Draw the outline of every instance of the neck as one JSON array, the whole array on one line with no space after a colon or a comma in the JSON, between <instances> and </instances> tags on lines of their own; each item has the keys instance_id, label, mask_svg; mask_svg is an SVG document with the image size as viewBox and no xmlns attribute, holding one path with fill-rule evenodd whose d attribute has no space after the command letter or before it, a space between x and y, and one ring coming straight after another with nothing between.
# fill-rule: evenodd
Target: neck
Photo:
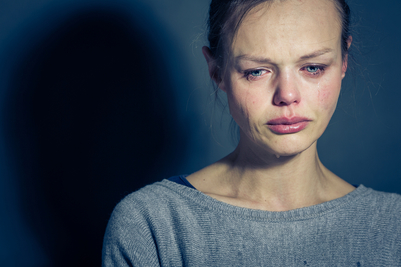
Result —
<instances>
[{"instance_id":1,"label":"neck","mask_svg":"<svg viewBox=\"0 0 401 267\"><path fill-rule=\"evenodd\" d=\"M341 197L353 191L354 187L338 177L323 166L318 157L316 146L316 142L305 150L295 155L278 157L274 153L270 153L265 150L252 149L251 146L240 142L235 151L219 161L187 177L190 183L200 191L216 199L233 205L247 208L274 211L283 211L306 207L318 204Z\"/></svg>"},{"instance_id":2,"label":"neck","mask_svg":"<svg viewBox=\"0 0 401 267\"><path fill-rule=\"evenodd\" d=\"M266 203L266 209L273 210L288 210L317 204L328 201L333 192L329 193L329 188L333 188L333 185L338 184L340 179L323 166L318 157L316 146L316 141L306 150L296 155L290 156L277 157L274 153L269 153L263 152L263 156L248 148L243 150L240 142L236 150L221 161L227 167L226 186L227 190L226 194L236 198L246 198L257 203Z\"/></svg>"}]
</instances>

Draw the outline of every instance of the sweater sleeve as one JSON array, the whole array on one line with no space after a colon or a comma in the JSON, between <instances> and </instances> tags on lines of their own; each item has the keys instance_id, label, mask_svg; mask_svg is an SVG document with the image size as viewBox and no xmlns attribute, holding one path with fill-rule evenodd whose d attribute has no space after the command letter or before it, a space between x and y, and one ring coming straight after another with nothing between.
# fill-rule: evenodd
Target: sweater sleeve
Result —
<instances>
[{"instance_id":1,"label":"sweater sleeve","mask_svg":"<svg viewBox=\"0 0 401 267\"><path fill-rule=\"evenodd\" d=\"M102 267L124 267L133 266L137 267L146 266L152 267L160 266L157 247L154 241L153 235L146 218L146 216L141 215L139 209L135 209L133 204L130 205L124 200L118 204L114 210L107 226L104 238L102 254Z\"/></svg>"}]
</instances>

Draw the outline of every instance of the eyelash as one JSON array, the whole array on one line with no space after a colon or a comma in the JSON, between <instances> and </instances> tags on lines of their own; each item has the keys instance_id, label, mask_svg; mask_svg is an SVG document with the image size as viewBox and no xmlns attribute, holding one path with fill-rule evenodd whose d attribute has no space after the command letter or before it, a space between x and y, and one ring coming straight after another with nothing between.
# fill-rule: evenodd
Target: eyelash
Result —
<instances>
[{"instance_id":1,"label":"eyelash","mask_svg":"<svg viewBox=\"0 0 401 267\"><path fill-rule=\"evenodd\" d=\"M325 70L326 67L325 66L317 65L310 65L306 66L302 68L301 69L301 70L305 70L310 67L319 69L315 72L310 72L306 71L311 74L310 75L314 76L318 76L322 74Z\"/></svg>"},{"instance_id":2,"label":"eyelash","mask_svg":"<svg viewBox=\"0 0 401 267\"><path fill-rule=\"evenodd\" d=\"M301 70L306 70L307 73L313 77L320 76L324 72L326 68L325 66L317 65L307 65L309 66L302 67ZM260 69L252 69L254 70L250 70L244 71L244 76L247 80L252 81L256 80L260 77L264 75L262 74L269 72L268 70ZM316 72L308 72L306 69L311 67L313 68L317 68ZM258 76L253 76L252 73L257 71L264 72Z\"/></svg>"}]
</instances>

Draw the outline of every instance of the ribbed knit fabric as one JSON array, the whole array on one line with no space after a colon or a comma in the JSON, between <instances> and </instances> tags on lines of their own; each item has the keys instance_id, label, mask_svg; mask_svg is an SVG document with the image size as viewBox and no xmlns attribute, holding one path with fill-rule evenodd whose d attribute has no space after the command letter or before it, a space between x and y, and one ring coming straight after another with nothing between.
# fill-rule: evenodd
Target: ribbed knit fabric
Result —
<instances>
[{"instance_id":1,"label":"ribbed knit fabric","mask_svg":"<svg viewBox=\"0 0 401 267\"><path fill-rule=\"evenodd\" d=\"M117 205L112 214L105 234L102 254L104 267L115 266L169 266L174 267L185 266L320 266L401 266L401 195L379 192L361 185L352 192L340 198L313 206L282 212L273 212L236 207L214 199L195 189L168 180L164 180L143 188L127 196Z\"/></svg>"}]
</instances>

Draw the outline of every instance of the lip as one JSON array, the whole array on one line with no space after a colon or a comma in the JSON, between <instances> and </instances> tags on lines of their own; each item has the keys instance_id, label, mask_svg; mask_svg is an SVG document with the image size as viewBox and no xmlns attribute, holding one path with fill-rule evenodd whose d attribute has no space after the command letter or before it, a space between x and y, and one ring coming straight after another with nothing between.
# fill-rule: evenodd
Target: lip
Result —
<instances>
[{"instance_id":1,"label":"lip","mask_svg":"<svg viewBox=\"0 0 401 267\"><path fill-rule=\"evenodd\" d=\"M267 122L267 125L269 129L276 133L281 134L285 134L296 133L301 131L308 125L311 120L307 118L303 117L294 117L290 118L283 117L279 118L273 119Z\"/></svg>"}]
</instances>

